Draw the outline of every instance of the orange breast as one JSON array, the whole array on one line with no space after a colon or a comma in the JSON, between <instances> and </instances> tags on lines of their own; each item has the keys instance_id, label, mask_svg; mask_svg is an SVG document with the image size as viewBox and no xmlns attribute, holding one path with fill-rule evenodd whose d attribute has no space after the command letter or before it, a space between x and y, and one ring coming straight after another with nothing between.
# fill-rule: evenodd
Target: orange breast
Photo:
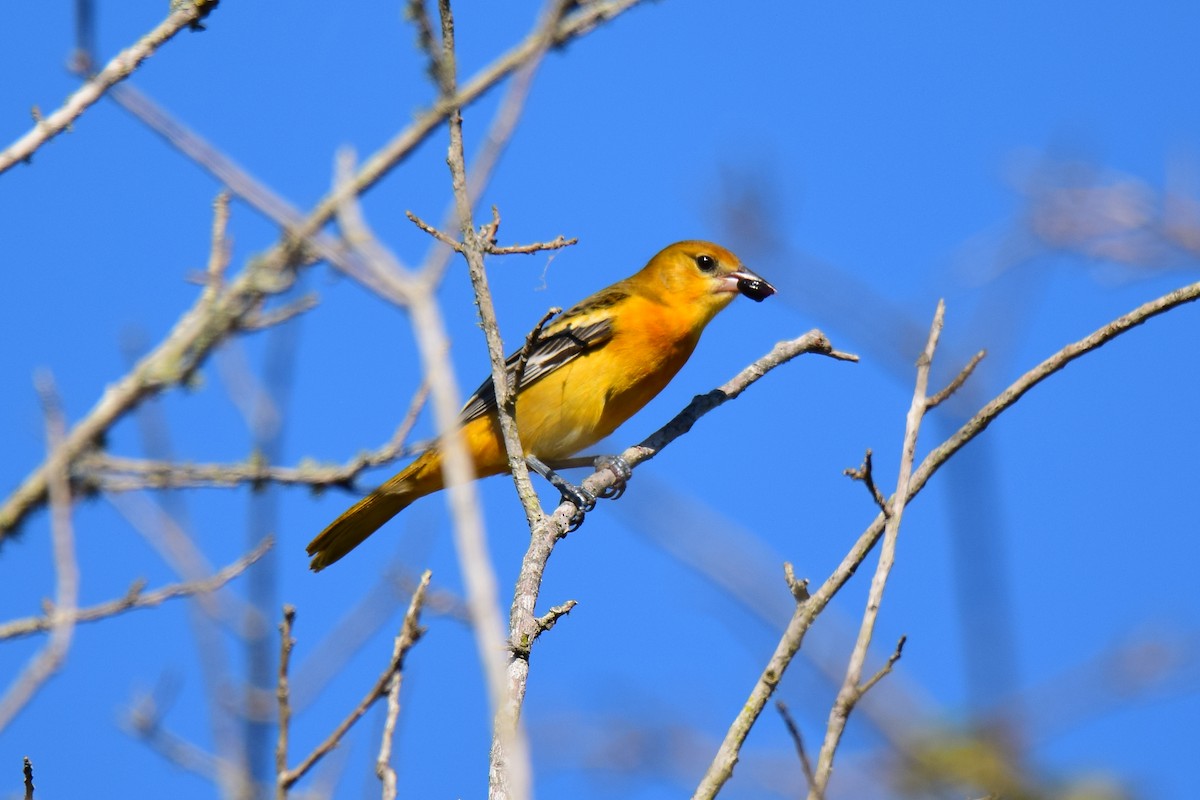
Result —
<instances>
[{"instance_id":1,"label":"orange breast","mask_svg":"<svg viewBox=\"0 0 1200 800\"><path fill-rule=\"evenodd\" d=\"M694 350L699 335L672 320L662 307L645 300L632 298L614 327L613 336L605 345L572 361L526 389L518 398L517 419L525 449L546 460L570 456L604 438L656 396L676 374Z\"/></svg>"}]
</instances>

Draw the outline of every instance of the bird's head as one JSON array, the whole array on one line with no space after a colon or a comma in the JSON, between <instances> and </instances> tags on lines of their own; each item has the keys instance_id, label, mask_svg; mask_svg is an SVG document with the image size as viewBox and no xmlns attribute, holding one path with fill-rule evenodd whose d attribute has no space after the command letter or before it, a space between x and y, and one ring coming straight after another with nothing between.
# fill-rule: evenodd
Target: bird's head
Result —
<instances>
[{"instance_id":1,"label":"bird's head","mask_svg":"<svg viewBox=\"0 0 1200 800\"><path fill-rule=\"evenodd\" d=\"M733 253L723 247L706 241L688 240L670 245L654 256L642 272L646 278L661 286L660 296L666 303L688 305L699 310L709 319L730 303L738 293L760 302L777 291L771 284L745 267Z\"/></svg>"}]
</instances>

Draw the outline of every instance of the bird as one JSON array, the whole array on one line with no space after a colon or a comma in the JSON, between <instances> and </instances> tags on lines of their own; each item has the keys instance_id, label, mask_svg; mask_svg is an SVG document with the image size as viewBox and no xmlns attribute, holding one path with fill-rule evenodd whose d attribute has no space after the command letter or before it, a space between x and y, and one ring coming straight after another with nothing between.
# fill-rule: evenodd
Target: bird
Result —
<instances>
[{"instance_id":1,"label":"bird","mask_svg":"<svg viewBox=\"0 0 1200 800\"><path fill-rule=\"evenodd\" d=\"M519 376L516 398L516 423L527 464L578 506L580 516L594 505L595 497L559 477L545 463L565 459L603 439L660 393L690 358L706 325L740 293L759 303L776 292L775 287L749 269L728 249L707 241L689 240L673 243L654 255L639 272L591 295L551 321L527 347L506 359L510 383ZM415 461L345 511L307 545L311 569L318 572L342 558L412 502L444 488L441 452L436 442ZM458 422L477 479L510 471L499 423L494 385L489 377L465 403ZM629 467L618 459L605 458L602 465L610 467L622 485L629 476Z\"/></svg>"}]
</instances>

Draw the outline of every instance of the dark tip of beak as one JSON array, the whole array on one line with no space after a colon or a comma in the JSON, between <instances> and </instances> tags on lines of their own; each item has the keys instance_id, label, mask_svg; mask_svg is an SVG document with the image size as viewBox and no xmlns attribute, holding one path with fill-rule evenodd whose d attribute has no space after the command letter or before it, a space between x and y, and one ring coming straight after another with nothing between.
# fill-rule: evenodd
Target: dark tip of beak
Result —
<instances>
[{"instance_id":1,"label":"dark tip of beak","mask_svg":"<svg viewBox=\"0 0 1200 800\"><path fill-rule=\"evenodd\" d=\"M738 278L737 287L741 294L757 302L761 302L766 298L776 293L776 290L771 284L759 277L749 274Z\"/></svg>"}]
</instances>

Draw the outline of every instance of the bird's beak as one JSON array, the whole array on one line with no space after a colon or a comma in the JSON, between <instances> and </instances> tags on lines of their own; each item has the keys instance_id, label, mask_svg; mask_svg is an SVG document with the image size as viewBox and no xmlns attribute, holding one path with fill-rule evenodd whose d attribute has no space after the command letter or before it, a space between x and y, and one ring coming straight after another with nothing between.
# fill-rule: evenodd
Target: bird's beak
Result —
<instances>
[{"instance_id":1,"label":"bird's beak","mask_svg":"<svg viewBox=\"0 0 1200 800\"><path fill-rule=\"evenodd\" d=\"M744 268L727 275L725 279L728 283L728 291L737 291L756 302L760 302L766 298L776 293L776 289L767 280Z\"/></svg>"}]
</instances>

